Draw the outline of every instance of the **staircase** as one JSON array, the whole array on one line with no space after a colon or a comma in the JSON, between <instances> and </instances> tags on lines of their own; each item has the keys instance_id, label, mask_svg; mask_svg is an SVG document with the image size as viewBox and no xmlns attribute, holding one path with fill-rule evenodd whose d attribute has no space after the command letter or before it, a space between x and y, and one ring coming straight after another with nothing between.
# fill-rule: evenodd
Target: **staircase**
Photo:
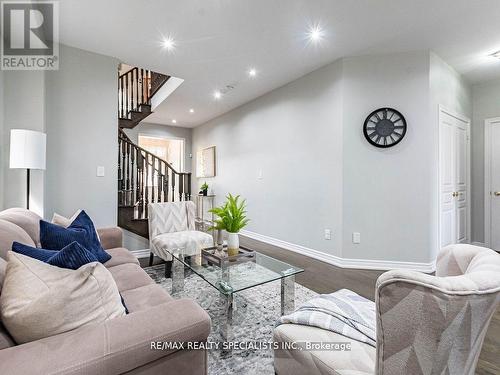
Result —
<instances>
[{"instance_id":1,"label":"staircase","mask_svg":"<svg viewBox=\"0 0 500 375\"><path fill-rule=\"evenodd\" d=\"M135 67L118 77L118 108L119 128L133 128L152 113L151 108L151 99L158 91L170 78L170 76L144 69Z\"/></svg>"},{"instance_id":2,"label":"staircase","mask_svg":"<svg viewBox=\"0 0 500 375\"><path fill-rule=\"evenodd\" d=\"M148 204L152 203L182 201L191 199L191 173L178 172L167 162L135 144L125 133L124 128L129 129L136 126L151 113L151 99L170 77L165 75L136 67L118 77L118 124L119 128L118 139L118 226L148 239Z\"/></svg>"}]
</instances>

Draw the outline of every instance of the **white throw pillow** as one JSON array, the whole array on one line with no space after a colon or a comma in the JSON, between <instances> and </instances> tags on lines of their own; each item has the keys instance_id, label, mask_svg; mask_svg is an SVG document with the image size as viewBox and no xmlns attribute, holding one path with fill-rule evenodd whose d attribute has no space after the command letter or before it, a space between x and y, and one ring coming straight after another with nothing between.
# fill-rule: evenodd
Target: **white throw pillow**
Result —
<instances>
[{"instance_id":1,"label":"white throw pillow","mask_svg":"<svg viewBox=\"0 0 500 375\"><path fill-rule=\"evenodd\" d=\"M101 322L125 315L125 311L115 282L111 274L102 264L95 262L87 264L76 270L67 269L56 267L26 256L9 251L7 257L8 261L0 301L0 307L2 322L16 342L20 344L73 330L88 324Z\"/></svg>"},{"instance_id":2,"label":"white throw pillow","mask_svg":"<svg viewBox=\"0 0 500 375\"><path fill-rule=\"evenodd\" d=\"M57 213L53 213L52 223L61 226L68 228L71 224L76 218L80 213L83 210L79 209L69 218L67 218Z\"/></svg>"}]
</instances>

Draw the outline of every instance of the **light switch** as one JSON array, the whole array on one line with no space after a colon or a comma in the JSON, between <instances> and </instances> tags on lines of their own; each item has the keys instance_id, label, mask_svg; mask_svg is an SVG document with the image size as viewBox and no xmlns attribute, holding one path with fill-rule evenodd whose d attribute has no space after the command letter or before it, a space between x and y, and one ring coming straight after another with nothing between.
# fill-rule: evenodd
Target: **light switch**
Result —
<instances>
[{"instance_id":1,"label":"light switch","mask_svg":"<svg viewBox=\"0 0 500 375\"><path fill-rule=\"evenodd\" d=\"M263 170L261 169L258 170L258 174L257 178L260 180L264 179L263 178Z\"/></svg>"},{"instance_id":2,"label":"light switch","mask_svg":"<svg viewBox=\"0 0 500 375\"><path fill-rule=\"evenodd\" d=\"M105 170L104 166L98 166L97 169L96 173L97 177L104 177L105 175Z\"/></svg>"},{"instance_id":3,"label":"light switch","mask_svg":"<svg viewBox=\"0 0 500 375\"><path fill-rule=\"evenodd\" d=\"M352 242L355 244L359 244L361 241L361 237L359 232L353 232L352 235Z\"/></svg>"},{"instance_id":4,"label":"light switch","mask_svg":"<svg viewBox=\"0 0 500 375\"><path fill-rule=\"evenodd\" d=\"M324 232L324 239L327 240L331 240L331 229L325 229Z\"/></svg>"}]
</instances>

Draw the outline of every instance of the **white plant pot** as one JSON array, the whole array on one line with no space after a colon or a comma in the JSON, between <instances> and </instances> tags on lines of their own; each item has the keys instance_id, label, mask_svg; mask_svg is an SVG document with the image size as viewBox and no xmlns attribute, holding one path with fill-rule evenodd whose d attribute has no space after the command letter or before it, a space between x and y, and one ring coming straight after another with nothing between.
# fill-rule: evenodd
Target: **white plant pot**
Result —
<instances>
[{"instance_id":1,"label":"white plant pot","mask_svg":"<svg viewBox=\"0 0 500 375\"><path fill-rule=\"evenodd\" d=\"M227 243L228 245L228 255L231 256L238 254L239 248L239 234L237 233L228 233Z\"/></svg>"}]
</instances>

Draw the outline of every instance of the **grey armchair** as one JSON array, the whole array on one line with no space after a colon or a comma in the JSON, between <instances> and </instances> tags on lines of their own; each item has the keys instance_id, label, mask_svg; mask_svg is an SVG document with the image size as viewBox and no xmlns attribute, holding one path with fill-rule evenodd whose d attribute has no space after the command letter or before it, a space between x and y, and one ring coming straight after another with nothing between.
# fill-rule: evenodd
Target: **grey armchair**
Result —
<instances>
[{"instance_id":1,"label":"grey armchair","mask_svg":"<svg viewBox=\"0 0 500 375\"><path fill-rule=\"evenodd\" d=\"M377 330L377 348L372 347L337 334L317 328L287 324L275 328L274 337L275 341L301 341L299 340L350 342L352 346L351 352L317 352L281 350L275 352L275 369L278 374L377 374L381 375L474 374L475 369L487 328L500 300L500 255L487 248L461 244L445 247L438 256L435 276L407 270L393 270L382 274L377 281L375 298Z\"/></svg>"}]
</instances>

